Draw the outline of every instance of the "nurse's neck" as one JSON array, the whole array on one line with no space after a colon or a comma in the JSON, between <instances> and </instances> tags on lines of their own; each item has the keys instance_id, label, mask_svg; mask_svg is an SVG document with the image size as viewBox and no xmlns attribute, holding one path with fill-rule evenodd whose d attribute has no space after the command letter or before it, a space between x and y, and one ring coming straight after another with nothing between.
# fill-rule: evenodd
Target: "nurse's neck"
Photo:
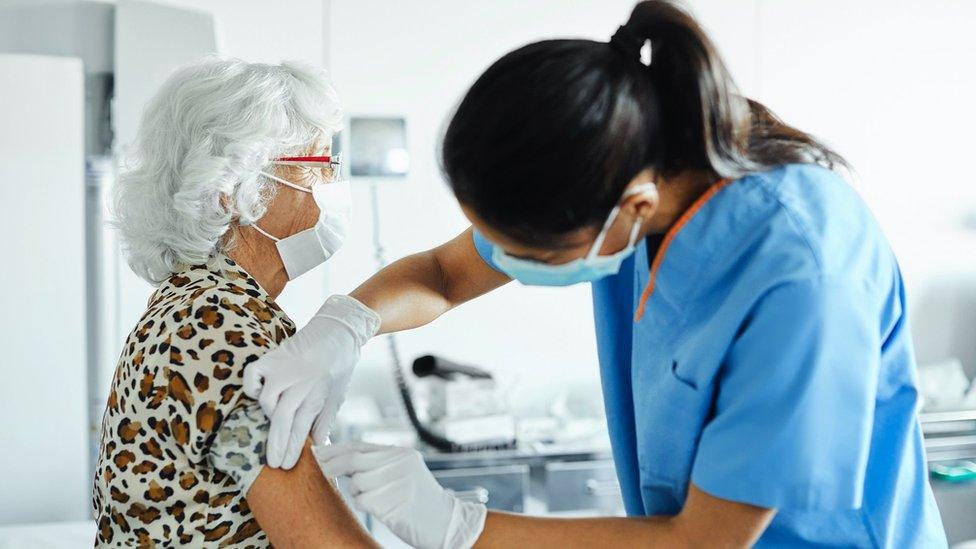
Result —
<instances>
[{"instance_id":1,"label":"nurse's neck","mask_svg":"<svg viewBox=\"0 0 976 549\"><path fill-rule=\"evenodd\" d=\"M655 178L658 187L659 203L645 226L645 232L649 234L667 232L690 207L713 185L717 183L717 179L712 173L688 170L667 178Z\"/></svg>"}]
</instances>

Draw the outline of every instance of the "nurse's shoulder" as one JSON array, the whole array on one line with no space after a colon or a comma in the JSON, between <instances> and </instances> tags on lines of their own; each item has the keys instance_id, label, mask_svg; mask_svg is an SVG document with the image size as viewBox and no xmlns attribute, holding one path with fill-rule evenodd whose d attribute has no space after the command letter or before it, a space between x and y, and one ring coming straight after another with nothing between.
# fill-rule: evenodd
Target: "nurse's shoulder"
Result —
<instances>
[{"instance_id":1,"label":"nurse's shoulder","mask_svg":"<svg viewBox=\"0 0 976 549\"><path fill-rule=\"evenodd\" d=\"M892 251L879 226L866 204L851 184L838 172L813 164L792 164L748 177L772 203L767 221L770 225L767 238L793 240L794 246L771 246L775 255L782 254L786 265L802 265L803 276L826 278L842 277L853 282L887 286L897 269Z\"/></svg>"}]
</instances>

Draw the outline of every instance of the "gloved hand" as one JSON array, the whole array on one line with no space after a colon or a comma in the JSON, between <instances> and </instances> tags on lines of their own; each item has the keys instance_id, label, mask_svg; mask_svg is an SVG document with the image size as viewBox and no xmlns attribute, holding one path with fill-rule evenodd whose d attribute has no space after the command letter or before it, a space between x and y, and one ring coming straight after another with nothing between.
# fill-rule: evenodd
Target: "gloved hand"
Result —
<instances>
[{"instance_id":1,"label":"gloved hand","mask_svg":"<svg viewBox=\"0 0 976 549\"><path fill-rule=\"evenodd\" d=\"M326 441L339 407L344 399L353 369L359 359L361 347L379 330L380 318L376 313L355 299L345 295L330 296L308 324L244 370L244 391L250 397L258 400L264 412L271 420L266 453L268 466L288 469L294 466L300 455L306 439L314 423L313 440L318 443Z\"/></svg>"},{"instance_id":2,"label":"gloved hand","mask_svg":"<svg viewBox=\"0 0 976 549\"><path fill-rule=\"evenodd\" d=\"M361 511L371 514L405 542L420 549L467 549L473 546L483 530L487 512L485 505L462 501L439 485L425 464L421 455L414 449L357 442L314 446L313 450L321 468L326 476L347 476L350 480L350 488L355 506Z\"/></svg>"}]
</instances>

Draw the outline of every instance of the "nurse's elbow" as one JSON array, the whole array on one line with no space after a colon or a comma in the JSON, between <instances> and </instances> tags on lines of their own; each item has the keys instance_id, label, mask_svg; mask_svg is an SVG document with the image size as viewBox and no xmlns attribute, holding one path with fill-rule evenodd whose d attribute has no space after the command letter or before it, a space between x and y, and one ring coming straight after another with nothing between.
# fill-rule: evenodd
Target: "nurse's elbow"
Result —
<instances>
[{"instance_id":1,"label":"nurse's elbow","mask_svg":"<svg viewBox=\"0 0 976 549\"><path fill-rule=\"evenodd\" d=\"M450 309L491 291L509 282L510 278L489 266L480 256L473 243L469 229L453 239L425 253L433 261L432 271L438 279L437 288Z\"/></svg>"},{"instance_id":2,"label":"nurse's elbow","mask_svg":"<svg viewBox=\"0 0 976 549\"><path fill-rule=\"evenodd\" d=\"M668 528L675 541L675 547L707 547L746 548L751 547L756 543L775 515L776 510L728 500L712 496L691 483L684 507L678 515L668 518Z\"/></svg>"}]
</instances>

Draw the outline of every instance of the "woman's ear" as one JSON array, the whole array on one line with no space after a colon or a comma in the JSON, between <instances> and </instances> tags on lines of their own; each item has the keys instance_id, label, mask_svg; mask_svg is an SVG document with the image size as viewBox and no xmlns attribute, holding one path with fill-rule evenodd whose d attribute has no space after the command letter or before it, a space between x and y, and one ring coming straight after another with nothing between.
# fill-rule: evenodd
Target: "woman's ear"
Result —
<instances>
[{"instance_id":1,"label":"woman's ear","mask_svg":"<svg viewBox=\"0 0 976 549\"><path fill-rule=\"evenodd\" d=\"M626 198L621 206L621 210L627 214L632 218L639 218L645 222L652 218L658 208L659 202L659 196L655 188L649 188L647 191L641 192Z\"/></svg>"},{"instance_id":2,"label":"woman's ear","mask_svg":"<svg viewBox=\"0 0 976 549\"><path fill-rule=\"evenodd\" d=\"M232 214L234 219L236 220L237 216L234 210L233 205L233 201L232 197L228 194L222 193L219 198L219 202L221 207L226 211Z\"/></svg>"},{"instance_id":3,"label":"woman's ear","mask_svg":"<svg viewBox=\"0 0 976 549\"><path fill-rule=\"evenodd\" d=\"M625 198L621 204L621 211L635 218L639 217L644 220L649 220L657 209L660 202L660 197L656 185L652 183L655 181L654 176L650 169L645 169L632 179L626 189L636 189L640 188L641 190Z\"/></svg>"}]
</instances>

